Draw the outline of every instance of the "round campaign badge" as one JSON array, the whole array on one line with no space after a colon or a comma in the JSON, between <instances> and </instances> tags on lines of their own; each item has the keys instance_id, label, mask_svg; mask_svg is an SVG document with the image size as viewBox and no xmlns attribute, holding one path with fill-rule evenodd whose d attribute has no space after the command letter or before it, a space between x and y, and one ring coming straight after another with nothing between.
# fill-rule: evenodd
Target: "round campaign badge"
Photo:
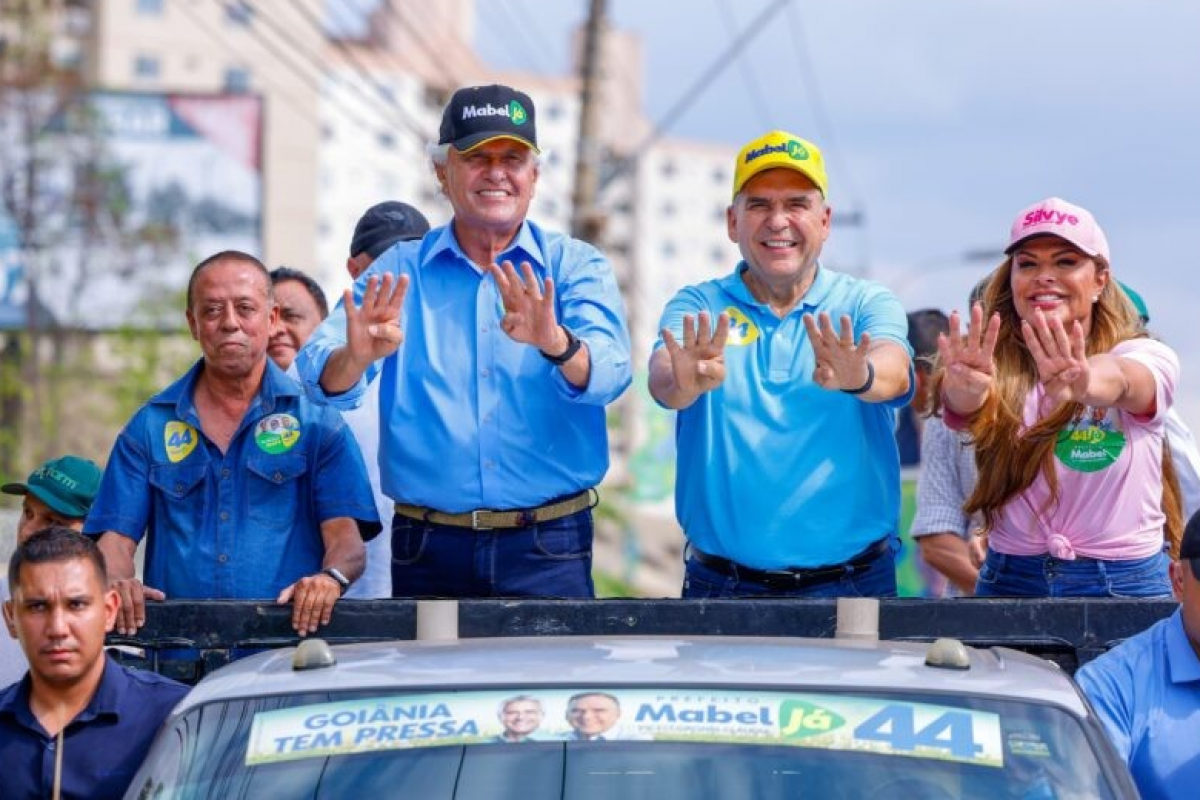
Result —
<instances>
[{"instance_id":1,"label":"round campaign badge","mask_svg":"<svg viewBox=\"0 0 1200 800\"><path fill-rule=\"evenodd\" d=\"M289 414L280 413L269 415L256 423L254 437L256 443L260 449L269 454L278 454L286 452L294 446L300 437L300 424L296 417Z\"/></svg>"},{"instance_id":2,"label":"round campaign badge","mask_svg":"<svg viewBox=\"0 0 1200 800\"><path fill-rule=\"evenodd\" d=\"M168 459L172 463L178 463L187 457L194 449L198 440L198 434L192 426L184 422L178 421L172 421L167 423L164 429L164 443Z\"/></svg>"},{"instance_id":3,"label":"round campaign badge","mask_svg":"<svg viewBox=\"0 0 1200 800\"><path fill-rule=\"evenodd\" d=\"M1059 461L1072 470L1083 472L1095 472L1106 468L1115 463L1126 445L1127 439L1123 432L1094 424L1086 424L1079 427L1065 429L1058 434L1055 452Z\"/></svg>"}]
</instances>

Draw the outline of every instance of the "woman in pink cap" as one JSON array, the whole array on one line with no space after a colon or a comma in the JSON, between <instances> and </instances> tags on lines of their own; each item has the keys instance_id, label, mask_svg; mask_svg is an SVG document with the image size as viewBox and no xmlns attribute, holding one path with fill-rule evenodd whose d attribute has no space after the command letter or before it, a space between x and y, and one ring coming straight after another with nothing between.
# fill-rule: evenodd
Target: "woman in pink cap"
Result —
<instances>
[{"instance_id":1,"label":"woman in pink cap","mask_svg":"<svg viewBox=\"0 0 1200 800\"><path fill-rule=\"evenodd\" d=\"M1135 310L1111 274L1107 239L1089 211L1052 197L1022 211L1013 224L1006 259L989 282L981 304L974 305L965 337L956 311L950 318L950 335L941 337L936 387L943 417L949 427L971 431L980 477L963 510L982 513L989 545L976 590L980 596L1171 596L1164 545L1182 526L1177 493L1163 489L1174 485L1168 455L1164 463L1164 418L1171 404L1180 366L1174 351L1143 333Z\"/></svg>"}]
</instances>

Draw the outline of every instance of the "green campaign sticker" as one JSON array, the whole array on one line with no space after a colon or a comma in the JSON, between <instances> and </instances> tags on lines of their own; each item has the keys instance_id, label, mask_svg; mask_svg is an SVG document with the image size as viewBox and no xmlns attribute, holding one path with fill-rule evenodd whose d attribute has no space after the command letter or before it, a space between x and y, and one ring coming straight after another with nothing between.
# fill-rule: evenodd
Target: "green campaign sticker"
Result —
<instances>
[{"instance_id":1,"label":"green campaign sticker","mask_svg":"<svg viewBox=\"0 0 1200 800\"><path fill-rule=\"evenodd\" d=\"M1058 435L1055 451L1057 457L1068 468L1082 472L1096 472L1111 466L1117 460L1124 448L1127 440L1123 432L1104 428L1094 424L1063 430Z\"/></svg>"},{"instance_id":2,"label":"green campaign sticker","mask_svg":"<svg viewBox=\"0 0 1200 800\"><path fill-rule=\"evenodd\" d=\"M845 723L845 719L837 713L818 705L795 699L788 699L779 708L780 732L782 738L797 739L819 734L824 734L842 727Z\"/></svg>"},{"instance_id":3,"label":"green campaign sticker","mask_svg":"<svg viewBox=\"0 0 1200 800\"><path fill-rule=\"evenodd\" d=\"M300 424L297 418L289 414L280 413L267 416L258 422L255 427L254 437L256 443L260 449L269 454L278 454L286 452L294 447L300 436Z\"/></svg>"}]
</instances>

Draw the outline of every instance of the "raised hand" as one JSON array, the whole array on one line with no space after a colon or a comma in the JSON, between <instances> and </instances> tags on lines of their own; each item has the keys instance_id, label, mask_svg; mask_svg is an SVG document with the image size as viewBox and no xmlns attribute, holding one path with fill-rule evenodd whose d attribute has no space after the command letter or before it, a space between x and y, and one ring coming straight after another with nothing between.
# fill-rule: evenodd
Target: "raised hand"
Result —
<instances>
[{"instance_id":1,"label":"raised hand","mask_svg":"<svg viewBox=\"0 0 1200 800\"><path fill-rule=\"evenodd\" d=\"M363 297L361 306L356 307L350 290L345 291L343 304L346 317L347 348L354 361L364 366L394 353L403 341L403 332L399 323L400 312L409 283L409 277L404 275L397 278L390 273L384 275L381 281L375 275L369 279Z\"/></svg>"},{"instance_id":2,"label":"raised hand","mask_svg":"<svg viewBox=\"0 0 1200 800\"><path fill-rule=\"evenodd\" d=\"M1059 318L1055 317L1048 319L1040 309L1035 309L1033 322L1022 320L1022 335L1025 343L1034 359L1040 382L1044 385L1046 399L1056 403L1079 402L1087 395L1090 373L1083 330L1079 321L1073 321L1069 334Z\"/></svg>"},{"instance_id":3,"label":"raised hand","mask_svg":"<svg viewBox=\"0 0 1200 800\"><path fill-rule=\"evenodd\" d=\"M834 390L854 390L866 384L870 375L867 355L871 340L868 333L863 333L858 344L854 342L851 317L844 315L840 318L840 333L835 331L829 313L821 312L816 319L812 314L804 314L803 319L814 353L816 365L812 379L823 388Z\"/></svg>"},{"instance_id":4,"label":"raised hand","mask_svg":"<svg viewBox=\"0 0 1200 800\"><path fill-rule=\"evenodd\" d=\"M685 315L683 321L683 344L679 343L670 331L664 328L661 332L670 360L676 391L692 399L721 385L725 378L724 350L729 332L729 317L726 313L719 314L715 331L713 331L708 312L699 312L698 321L690 315Z\"/></svg>"},{"instance_id":5,"label":"raised hand","mask_svg":"<svg viewBox=\"0 0 1200 800\"><path fill-rule=\"evenodd\" d=\"M511 261L505 261L500 265L491 264L487 269L494 278L506 313L501 322L501 328L514 341L530 344L545 352L556 355L567 348L567 338L557 321L555 309L555 293L553 281L547 277L539 282L529 262L522 262L521 267L523 276L518 274Z\"/></svg>"},{"instance_id":6,"label":"raised hand","mask_svg":"<svg viewBox=\"0 0 1200 800\"><path fill-rule=\"evenodd\" d=\"M982 304L976 303L972 308L966 336L961 333L959 311L952 311L949 323L949 332L938 336L939 359L944 367L943 395L952 412L969 416L981 408L993 384L994 366L993 355L1001 324L1000 315L994 313L984 328Z\"/></svg>"}]
</instances>

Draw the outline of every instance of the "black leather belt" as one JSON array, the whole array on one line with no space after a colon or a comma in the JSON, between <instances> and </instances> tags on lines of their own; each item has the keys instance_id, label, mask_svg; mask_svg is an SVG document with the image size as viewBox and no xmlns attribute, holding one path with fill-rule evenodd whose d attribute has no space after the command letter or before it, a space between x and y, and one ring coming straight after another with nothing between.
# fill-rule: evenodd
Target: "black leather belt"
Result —
<instances>
[{"instance_id":1,"label":"black leather belt","mask_svg":"<svg viewBox=\"0 0 1200 800\"><path fill-rule=\"evenodd\" d=\"M830 582L840 579L854 569L867 567L890 550L890 537L884 537L866 548L844 563L812 568L792 568L777 570L761 570L748 567L716 555L706 553L693 545L690 550L690 557L707 567L735 580L752 582L775 590L793 590Z\"/></svg>"}]
</instances>

